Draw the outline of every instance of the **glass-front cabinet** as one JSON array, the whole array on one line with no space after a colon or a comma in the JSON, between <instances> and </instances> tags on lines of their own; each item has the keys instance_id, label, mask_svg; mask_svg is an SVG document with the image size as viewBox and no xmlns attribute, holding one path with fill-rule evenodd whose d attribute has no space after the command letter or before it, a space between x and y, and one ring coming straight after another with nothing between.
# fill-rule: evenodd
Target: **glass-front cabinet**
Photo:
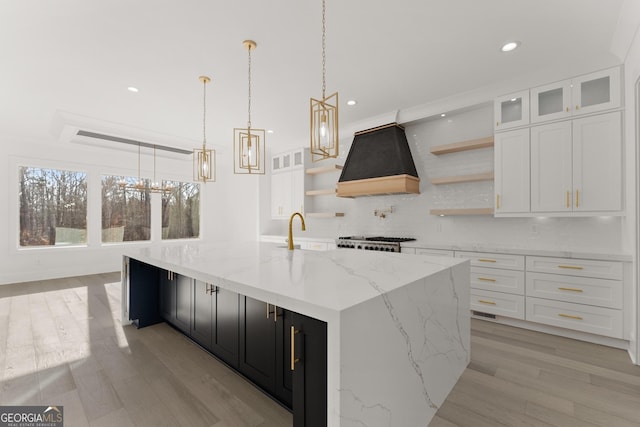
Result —
<instances>
[{"instance_id":1,"label":"glass-front cabinet","mask_svg":"<svg viewBox=\"0 0 640 427\"><path fill-rule=\"evenodd\" d=\"M505 95L494 100L495 131L502 130L529 124L529 90L519 92Z\"/></svg>"},{"instance_id":2,"label":"glass-front cabinet","mask_svg":"<svg viewBox=\"0 0 640 427\"><path fill-rule=\"evenodd\" d=\"M619 107L621 102L620 81L620 68L617 67L538 87L531 89L531 122L535 123L607 110Z\"/></svg>"}]
</instances>

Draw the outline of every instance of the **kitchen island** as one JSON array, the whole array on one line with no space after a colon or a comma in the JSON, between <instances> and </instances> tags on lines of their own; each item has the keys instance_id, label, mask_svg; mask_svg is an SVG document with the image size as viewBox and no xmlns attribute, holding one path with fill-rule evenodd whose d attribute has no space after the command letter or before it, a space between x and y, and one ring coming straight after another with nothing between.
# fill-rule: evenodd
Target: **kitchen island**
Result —
<instances>
[{"instance_id":1,"label":"kitchen island","mask_svg":"<svg viewBox=\"0 0 640 427\"><path fill-rule=\"evenodd\" d=\"M469 261L459 259L364 251L334 250L325 252L288 250L274 243L245 243L210 245L188 244L129 250L124 256L122 321L143 326L146 321L133 314L136 282L130 276L129 264L133 262L161 269L211 285L211 291L221 289L266 304L266 315L278 320L279 308L311 318L326 326L325 345L326 355L326 425L331 426L426 426L457 381L469 362L470 336L469 293ZM291 363L298 357L304 361L304 349L297 349ZM155 297L146 299L153 305L158 303ZM293 382L294 401L297 391ZM296 410L294 402L294 424L296 419Z\"/></svg>"}]
</instances>

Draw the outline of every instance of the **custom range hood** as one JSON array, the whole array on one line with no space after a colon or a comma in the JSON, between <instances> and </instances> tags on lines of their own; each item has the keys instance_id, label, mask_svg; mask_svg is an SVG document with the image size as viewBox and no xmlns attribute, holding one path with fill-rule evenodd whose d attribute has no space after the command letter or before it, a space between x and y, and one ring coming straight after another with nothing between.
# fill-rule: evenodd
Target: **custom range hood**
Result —
<instances>
[{"instance_id":1,"label":"custom range hood","mask_svg":"<svg viewBox=\"0 0 640 427\"><path fill-rule=\"evenodd\" d=\"M412 193L419 194L419 178L412 157L403 127L396 123L386 125L356 133L337 185L337 197L352 197L391 194L403 194Z\"/></svg>"}]
</instances>

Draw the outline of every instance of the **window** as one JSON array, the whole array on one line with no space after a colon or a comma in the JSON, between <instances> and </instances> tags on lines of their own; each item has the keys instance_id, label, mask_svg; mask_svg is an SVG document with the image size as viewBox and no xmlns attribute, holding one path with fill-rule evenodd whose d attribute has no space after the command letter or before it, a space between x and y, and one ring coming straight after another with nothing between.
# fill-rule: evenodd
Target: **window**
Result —
<instances>
[{"instance_id":1,"label":"window","mask_svg":"<svg viewBox=\"0 0 640 427\"><path fill-rule=\"evenodd\" d=\"M132 186L136 184L137 178L118 176L102 176L102 243L108 243L134 241L146 241L150 239L151 205L151 194L149 190L124 189L123 185ZM147 188L150 182L146 182Z\"/></svg>"},{"instance_id":2,"label":"window","mask_svg":"<svg viewBox=\"0 0 640 427\"><path fill-rule=\"evenodd\" d=\"M200 213L200 184L169 181L163 181L162 187L172 186L173 190L162 194L162 239L170 239L195 238L199 237Z\"/></svg>"},{"instance_id":3,"label":"window","mask_svg":"<svg viewBox=\"0 0 640 427\"><path fill-rule=\"evenodd\" d=\"M41 246L86 244L87 234L87 180L86 173L82 172L30 167L19 167L19 219L20 225L19 244L24 247Z\"/></svg>"}]
</instances>

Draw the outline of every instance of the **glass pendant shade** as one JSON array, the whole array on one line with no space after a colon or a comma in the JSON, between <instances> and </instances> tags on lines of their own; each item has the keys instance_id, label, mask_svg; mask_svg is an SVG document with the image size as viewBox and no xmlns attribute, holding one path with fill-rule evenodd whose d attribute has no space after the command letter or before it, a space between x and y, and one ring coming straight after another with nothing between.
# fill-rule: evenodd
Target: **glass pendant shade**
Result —
<instances>
[{"instance_id":1,"label":"glass pendant shade","mask_svg":"<svg viewBox=\"0 0 640 427\"><path fill-rule=\"evenodd\" d=\"M202 149L194 149L194 153L193 157L194 161L194 180L204 182L208 182L215 181L215 150L211 149L207 149L205 145L203 145Z\"/></svg>"},{"instance_id":2,"label":"glass pendant shade","mask_svg":"<svg viewBox=\"0 0 640 427\"><path fill-rule=\"evenodd\" d=\"M338 94L337 92L322 100L310 99L311 124L310 129L311 144L310 151L312 161L317 161L329 158L334 158L338 156L339 152L338 127Z\"/></svg>"},{"instance_id":3,"label":"glass pendant shade","mask_svg":"<svg viewBox=\"0 0 640 427\"><path fill-rule=\"evenodd\" d=\"M234 173L239 174L265 174L265 160L264 156L265 150L265 129L260 129L234 128Z\"/></svg>"}]
</instances>

